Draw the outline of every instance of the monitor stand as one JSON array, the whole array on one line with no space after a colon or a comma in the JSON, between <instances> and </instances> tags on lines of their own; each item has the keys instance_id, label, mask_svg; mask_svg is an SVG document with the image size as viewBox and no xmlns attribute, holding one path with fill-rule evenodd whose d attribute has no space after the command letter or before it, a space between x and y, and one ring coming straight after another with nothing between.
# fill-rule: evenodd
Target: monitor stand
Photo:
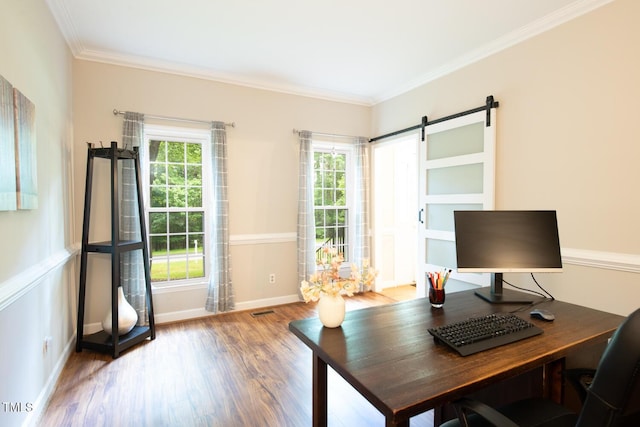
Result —
<instances>
[{"instance_id":1,"label":"monitor stand","mask_svg":"<svg viewBox=\"0 0 640 427\"><path fill-rule=\"evenodd\" d=\"M486 301L493 304L532 304L535 298L524 293L516 292L511 292L503 290L503 277L502 273L491 273L491 284L490 288L482 288L475 291L475 294Z\"/></svg>"}]
</instances>

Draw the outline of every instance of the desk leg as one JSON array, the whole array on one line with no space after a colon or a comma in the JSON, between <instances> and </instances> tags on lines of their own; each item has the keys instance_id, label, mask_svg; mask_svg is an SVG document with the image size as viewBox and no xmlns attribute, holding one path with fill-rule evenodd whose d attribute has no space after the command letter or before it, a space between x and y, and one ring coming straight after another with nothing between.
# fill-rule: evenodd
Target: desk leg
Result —
<instances>
[{"instance_id":1,"label":"desk leg","mask_svg":"<svg viewBox=\"0 0 640 427\"><path fill-rule=\"evenodd\" d=\"M564 394L564 386L562 378L562 373L565 367L565 358L546 364L543 368L544 381L543 384L543 397L551 400L562 405Z\"/></svg>"},{"instance_id":2,"label":"desk leg","mask_svg":"<svg viewBox=\"0 0 640 427\"><path fill-rule=\"evenodd\" d=\"M327 427L327 364L318 356L314 352L313 357L313 427Z\"/></svg>"},{"instance_id":3,"label":"desk leg","mask_svg":"<svg viewBox=\"0 0 640 427\"><path fill-rule=\"evenodd\" d=\"M401 421L393 421L388 418L387 418L385 423L385 427L409 427L410 423L408 419Z\"/></svg>"}]
</instances>

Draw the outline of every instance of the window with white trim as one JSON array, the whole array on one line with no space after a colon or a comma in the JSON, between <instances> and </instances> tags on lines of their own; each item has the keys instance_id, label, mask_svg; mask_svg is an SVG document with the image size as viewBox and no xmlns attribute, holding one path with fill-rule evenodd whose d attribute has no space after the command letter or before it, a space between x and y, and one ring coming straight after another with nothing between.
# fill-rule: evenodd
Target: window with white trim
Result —
<instances>
[{"instance_id":1,"label":"window with white trim","mask_svg":"<svg viewBox=\"0 0 640 427\"><path fill-rule=\"evenodd\" d=\"M314 142L314 204L316 243L316 254L325 246L335 247L344 257L344 261L350 261L352 257L353 230L350 226L354 210L352 204L353 182L352 149L348 147L338 147L321 143Z\"/></svg>"},{"instance_id":2,"label":"window with white trim","mask_svg":"<svg viewBox=\"0 0 640 427\"><path fill-rule=\"evenodd\" d=\"M210 173L210 162L204 160L209 158L210 132L190 129L153 126L145 126L145 170L147 174L145 182L147 197L147 222L149 241L151 280L155 286L192 284L205 282L208 273L206 259L206 218L209 213L205 182Z\"/></svg>"}]
</instances>

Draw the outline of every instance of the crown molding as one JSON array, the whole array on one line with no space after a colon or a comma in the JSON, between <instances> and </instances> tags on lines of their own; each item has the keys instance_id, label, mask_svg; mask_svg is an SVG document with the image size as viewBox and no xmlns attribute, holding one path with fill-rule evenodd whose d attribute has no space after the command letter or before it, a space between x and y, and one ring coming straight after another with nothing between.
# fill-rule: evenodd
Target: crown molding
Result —
<instances>
[{"instance_id":1,"label":"crown molding","mask_svg":"<svg viewBox=\"0 0 640 427\"><path fill-rule=\"evenodd\" d=\"M215 70L141 57L86 49L82 43L65 2L53 0L45 0L74 57L78 59L202 79L268 91L365 106L372 106L422 86L544 32L609 3L615 0L578 0L536 21L462 56L396 88L370 97L344 93L292 84L281 84L249 77L220 72Z\"/></svg>"},{"instance_id":2,"label":"crown molding","mask_svg":"<svg viewBox=\"0 0 640 427\"><path fill-rule=\"evenodd\" d=\"M85 49L79 38L77 29L71 17L71 15L64 1L46 0L45 1L55 20L62 34L74 57L84 51Z\"/></svg>"},{"instance_id":3,"label":"crown molding","mask_svg":"<svg viewBox=\"0 0 640 427\"><path fill-rule=\"evenodd\" d=\"M344 103L367 106L373 106L373 99L370 98L311 88L301 86L281 84L249 78L242 77L235 74L218 72L210 69L183 64L143 57L84 49L83 51L74 55L76 59L102 63L138 69L207 80L227 84L274 92Z\"/></svg>"},{"instance_id":4,"label":"crown molding","mask_svg":"<svg viewBox=\"0 0 640 427\"><path fill-rule=\"evenodd\" d=\"M540 19L518 29L454 60L434 70L427 73L412 81L393 90L379 95L374 98L374 105L400 95L436 80L499 52L536 36L609 3L615 0L578 0Z\"/></svg>"}]
</instances>

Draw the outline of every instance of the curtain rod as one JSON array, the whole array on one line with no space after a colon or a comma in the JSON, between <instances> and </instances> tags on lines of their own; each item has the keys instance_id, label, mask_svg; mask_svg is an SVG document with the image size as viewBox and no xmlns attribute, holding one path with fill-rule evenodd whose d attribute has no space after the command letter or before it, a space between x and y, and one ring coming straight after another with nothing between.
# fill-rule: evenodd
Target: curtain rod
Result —
<instances>
[{"instance_id":1,"label":"curtain rod","mask_svg":"<svg viewBox=\"0 0 640 427\"><path fill-rule=\"evenodd\" d=\"M153 119L173 121L184 122L204 124L211 124L211 121L200 120L192 119L187 119L174 117L154 115L149 115L145 114L145 117ZM125 113L124 111L120 111L114 108L113 113L115 115L124 115ZM225 123L225 126L235 128L235 121L230 123Z\"/></svg>"},{"instance_id":2,"label":"curtain rod","mask_svg":"<svg viewBox=\"0 0 640 427\"><path fill-rule=\"evenodd\" d=\"M338 134L334 134L318 132L308 131L313 135L337 138L348 138L350 139L361 138L357 136L344 135ZM294 134L298 134L304 130L299 130L294 128L293 131Z\"/></svg>"},{"instance_id":3,"label":"curtain rod","mask_svg":"<svg viewBox=\"0 0 640 427\"><path fill-rule=\"evenodd\" d=\"M487 114L486 119L486 125L487 127L491 125L490 112L491 108L499 108L499 101L494 101L494 97L491 95L486 97L486 102L484 106L479 107L465 111L429 121L426 116L422 116L422 123L411 127L369 139L369 142L373 142L393 136L414 130L422 129L422 141L425 141L424 128L427 126L457 118L467 115L486 110Z\"/></svg>"}]
</instances>

